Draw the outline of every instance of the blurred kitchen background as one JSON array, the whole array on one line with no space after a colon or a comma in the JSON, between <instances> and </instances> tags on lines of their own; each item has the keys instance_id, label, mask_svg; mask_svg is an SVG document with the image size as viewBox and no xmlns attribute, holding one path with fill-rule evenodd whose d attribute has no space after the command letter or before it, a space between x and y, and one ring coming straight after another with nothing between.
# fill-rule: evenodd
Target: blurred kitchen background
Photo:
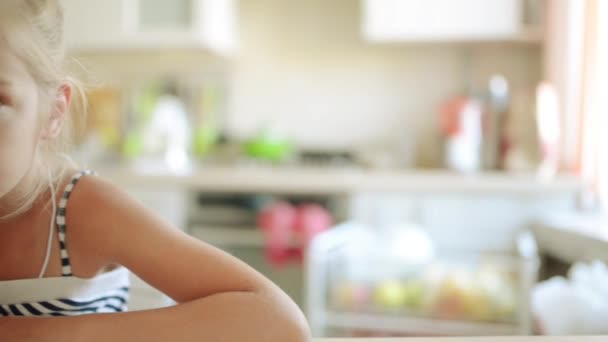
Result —
<instances>
[{"instance_id":1,"label":"blurred kitchen background","mask_svg":"<svg viewBox=\"0 0 608 342\"><path fill-rule=\"evenodd\" d=\"M608 100L600 91L608 87L608 2L595 0L65 0L67 43L75 73L86 83L89 106L85 133L78 137L74 157L124 187L176 227L243 260L280 285L306 312L316 336L396 336L608 333L608 229L603 219L607 165L606 139ZM170 300L134 277L133 310L173 304Z\"/></svg>"}]
</instances>

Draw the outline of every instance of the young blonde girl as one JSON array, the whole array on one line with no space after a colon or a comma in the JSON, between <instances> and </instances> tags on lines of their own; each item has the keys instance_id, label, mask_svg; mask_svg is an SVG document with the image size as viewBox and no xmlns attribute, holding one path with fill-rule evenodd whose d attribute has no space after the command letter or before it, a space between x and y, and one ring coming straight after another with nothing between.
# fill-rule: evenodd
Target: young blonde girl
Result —
<instances>
[{"instance_id":1,"label":"young blonde girl","mask_svg":"<svg viewBox=\"0 0 608 342\"><path fill-rule=\"evenodd\" d=\"M0 8L0 339L4 341L261 341L294 342L308 340L308 329L301 313L290 299L273 284L245 265L224 253L178 231L128 196L125 192L91 173L77 171L62 153L69 142L71 116L77 114L74 110L79 87L65 74L62 44L62 11L58 0L1 0ZM128 277L127 268L175 300L178 304L172 307L138 312L125 312L128 298Z\"/></svg>"}]
</instances>

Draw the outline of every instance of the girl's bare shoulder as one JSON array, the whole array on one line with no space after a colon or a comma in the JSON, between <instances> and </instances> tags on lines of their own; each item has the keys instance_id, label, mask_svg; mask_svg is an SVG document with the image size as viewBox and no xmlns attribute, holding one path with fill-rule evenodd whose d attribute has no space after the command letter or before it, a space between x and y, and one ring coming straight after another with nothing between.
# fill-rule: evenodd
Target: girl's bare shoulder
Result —
<instances>
[{"instance_id":1,"label":"girl's bare shoulder","mask_svg":"<svg viewBox=\"0 0 608 342\"><path fill-rule=\"evenodd\" d=\"M134 199L123 189L104 178L96 175L85 175L78 179L70 192L65 211L67 231L68 247L76 274L86 277L96 274L115 263L113 249L119 244L132 242L121 238L121 236L130 236L128 230L134 228L133 217L148 215L145 208L138 201ZM71 176L63 183L67 186L72 180ZM65 187L60 191L63 197Z\"/></svg>"}]
</instances>

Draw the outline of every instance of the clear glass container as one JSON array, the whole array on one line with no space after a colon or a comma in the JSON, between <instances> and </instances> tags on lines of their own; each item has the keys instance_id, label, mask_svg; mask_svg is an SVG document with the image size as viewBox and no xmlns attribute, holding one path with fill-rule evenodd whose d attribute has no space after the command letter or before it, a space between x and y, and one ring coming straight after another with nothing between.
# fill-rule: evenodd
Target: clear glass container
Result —
<instances>
[{"instance_id":1,"label":"clear glass container","mask_svg":"<svg viewBox=\"0 0 608 342\"><path fill-rule=\"evenodd\" d=\"M353 328L360 326L369 330L404 332L411 326L413 332L433 334L494 334L515 334L530 329L529 306L528 297L536 276L538 262L535 256L474 251L434 250L433 245L420 230L411 227L389 231L348 224L320 236L309 251L309 309L313 330L318 329L317 333L325 328L349 326ZM437 326L437 331L424 331L426 325Z\"/></svg>"}]
</instances>

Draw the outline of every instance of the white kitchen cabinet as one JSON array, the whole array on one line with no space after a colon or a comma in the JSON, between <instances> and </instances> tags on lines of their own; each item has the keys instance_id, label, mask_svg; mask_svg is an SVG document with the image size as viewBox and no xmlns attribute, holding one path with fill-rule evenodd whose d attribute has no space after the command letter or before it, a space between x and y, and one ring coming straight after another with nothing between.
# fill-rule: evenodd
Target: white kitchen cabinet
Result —
<instances>
[{"instance_id":1,"label":"white kitchen cabinet","mask_svg":"<svg viewBox=\"0 0 608 342\"><path fill-rule=\"evenodd\" d=\"M237 46L236 29L236 0L106 0L102 1L88 0L64 0L66 12L66 44L70 50L117 50L179 48L205 48L223 54L231 54Z\"/></svg>"},{"instance_id":2,"label":"white kitchen cabinet","mask_svg":"<svg viewBox=\"0 0 608 342\"><path fill-rule=\"evenodd\" d=\"M530 27L525 26L525 0L375 0L362 0L362 29L365 39L374 42L438 41L475 41L532 39ZM531 30L539 34L541 30Z\"/></svg>"}]
</instances>

